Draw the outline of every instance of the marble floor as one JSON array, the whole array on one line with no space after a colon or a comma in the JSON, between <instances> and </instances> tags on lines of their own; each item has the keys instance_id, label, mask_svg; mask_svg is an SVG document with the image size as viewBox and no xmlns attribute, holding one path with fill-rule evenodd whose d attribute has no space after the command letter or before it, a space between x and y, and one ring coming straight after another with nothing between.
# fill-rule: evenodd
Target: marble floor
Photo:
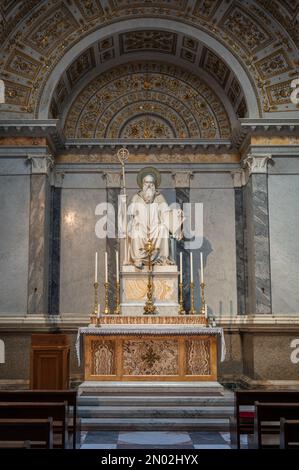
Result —
<instances>
[{"instance_id":1,"label":"marble floor","mask_svg":"<svg viewBox=\"0 0 299 470\"><path fill-rule=\"evenodd\" d=\"M81 449L170 449L174 448L179 449L230 449L230 438L229 433L215 432L160 432L156 431L152 432L119 432L103 431L101 432L90 431L82 433L81 440ZM241 446L247 449L247 436L241 436Z\"/></svg>"}]
</instances>

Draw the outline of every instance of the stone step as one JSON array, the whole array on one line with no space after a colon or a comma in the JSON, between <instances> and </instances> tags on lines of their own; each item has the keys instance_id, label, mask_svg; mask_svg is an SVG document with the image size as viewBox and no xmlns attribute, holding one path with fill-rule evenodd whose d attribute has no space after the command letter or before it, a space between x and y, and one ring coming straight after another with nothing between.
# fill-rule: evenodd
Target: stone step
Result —
<instances>
[{"instance_id":1,"label":"stone step","mask_svg":"<svg viewBox=\"0 0 299 470\"><path fill-rule=\"evenodd\" d=\"M230 391L225 390L218 382L145 382L112 382L88 381L83 383L78 387L79 395L83 397L90 396L95 396L110 395L108 396L125 395L146 395L150 396L157 395L161 396L165 395L169 396L178 395L189 395L198 396L203 395L218 396L222 396L227 394L232 395Z\"/></svg>"},{"instance_id":2,"label":"stone step","mask_svg":"<svg viewBox=\"0 0 299 470\"><path fill-rule=\"evenodd\" d=\"M222 396L218 397L208 396L183 396L179 395L167 396L144 396L146 395L138 396L125 396L121 395L113 396L86 396L78 398L78 406L115 406L119 405L126 406L136 406L136 405L152 407L153 406L161 406L165 405L170 406L210 406L208 405L217 406L233 406L233 398L230 396Z\"/></svg>"},{"instance_id":3,"label":"stone step","mask_svg":"<svg viewBox=\"0 0 299 470\"><path fill-rule=\"evenodd\" d=\"M210 419L200 418L186 418L182 419L172 418L155 419L133 418L129 419L123 418L81 418L81 427L82 431L101 431L105 430L118 431L187 431L218 431L227 432L229 429L229 420L226 418L214 418Z\"/></svg>"},{"instance_id":4,"label":"stone step","mask_svg":"<svg viewBox=\"0 0 299 470\"><path fill-rule=\"evenodd\" d=\"M150 418L154 419L167 418L227 418L233 415L233 407L226 407L222 406L212 407L207 406L199 407L172 406L168 407L164 406L155 407L143 406L102 406L100 407L88 406L79 407L78 413L80 417L85 418L124 418L128 419L133 418Z\"/></svg>"}]
</instances>

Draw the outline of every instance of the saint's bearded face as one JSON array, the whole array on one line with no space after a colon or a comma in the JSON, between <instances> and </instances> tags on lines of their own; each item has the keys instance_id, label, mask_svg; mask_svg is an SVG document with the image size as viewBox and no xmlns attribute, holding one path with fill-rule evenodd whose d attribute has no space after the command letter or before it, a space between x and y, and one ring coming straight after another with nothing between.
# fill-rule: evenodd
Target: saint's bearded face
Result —
<instances>
[{"instance_id":1,"label":"saint's bearded face","mask_svg":"<svg viewBox=\"0 0 299 470\"><path fill-rule=\"evenodd\" d=\"M153 176L149 175L148 175L144 177L143 182L143 186L142 190L144 199L146 203L150 203L153 202L155 194L155 180Z\"/></svg>"}]
</instances>

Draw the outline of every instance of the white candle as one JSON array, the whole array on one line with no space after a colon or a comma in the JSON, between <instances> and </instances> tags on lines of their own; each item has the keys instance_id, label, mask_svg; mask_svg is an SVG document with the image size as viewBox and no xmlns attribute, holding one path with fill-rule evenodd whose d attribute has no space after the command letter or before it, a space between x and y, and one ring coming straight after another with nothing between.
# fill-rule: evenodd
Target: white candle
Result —
<instances>
[{"instance_id":1,"label":"white candle","mask_svg":"<svg viewBox=\"0 0 299 470\"><path fill-rule=\"evenodd\" d=\"M105 254L105 283L108 283L108 255L106 251Z\"/></svg>"},{"instance_id":2,"label":"white candle","mask_svg":"<svg viewBox=\"0 0 299 470\"><path fill-rule=\"evenodd\" d=\"M98 281L97 273L98 269L98 254L96 251L95 256L95 283L99 282Z\"/></svg>"},{"instance_id":3,"label":"white candle","mask_svg":"<svg viewBox=\"0 0 299 470\"><path fill-rule=\"evenodd\" d=\"M182 252L180 252L180 283L184 282L183 281L183 277L182 264L183 264L182 261Z\"/></svg>"},{"instance_id":4,"label":"white candle","mask_svg":"<svg viewBox=\"0 0 299 470\"><path fill-rule=\"evenodd\" d=\"M117 250L116 252L116 280L118 284L119 282L119 254Z\"/></svg>"},{"instance_id":5,"label":"white candle","mask_svg":"<svg viewBox=\"0 0 299 470\"><path fill-rule=\"evenodd\" d=\"M193 254L194 253L190 252L190 282L193 283Z\"/></svg>"},{"instance_id":6,"label":"white candle","mask_svg":"<svg viewBox=\"0 0 299 470\"><path fill-rule=\"evenodd\" d=\"M207 311L207 305L205 305L205 318L207 319L208 318Z\"/></svg>"},{"instance_id":7,"label":"white candle","mask_svg":"<svg viewBox=\"0 0 299 470\"><path fill-rule=\"evenodd\" d=\"M201 283L204 283L204 279L203 266L203 255L201 251L200 253L200 257L201 273Z\"/></svg>"},{"instance_id":8,"label":"white candle","mask_svg":"<svg viewBox=\"0 0 299 470\"><path fill-rule=\"evenodd\" d=\"M97 318L100 318L100 304L98 304Z\"/></svg>"}]
</instances>

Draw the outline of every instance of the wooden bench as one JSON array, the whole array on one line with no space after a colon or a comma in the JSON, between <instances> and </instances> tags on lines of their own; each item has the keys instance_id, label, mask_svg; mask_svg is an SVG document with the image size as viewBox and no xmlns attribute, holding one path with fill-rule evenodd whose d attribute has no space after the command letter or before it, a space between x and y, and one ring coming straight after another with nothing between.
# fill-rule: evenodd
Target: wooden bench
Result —
<instances>
[{"instance_id":1,"label":"wooden bench","mask_svg":"<svg viewBox=\"0 0 299 470\"><path fill-rule=\"evenodd\" d=\"M284 403L294 403L299 402L299 391L289 390L275 390L271 391L259 390L236 390L234 397L234 415L230 420L230 426L231 446L234 448L240 448L240 434L254 434L254 410L250 411L245 411L240 408L242 407L253 407L255 401L259 401L265 403L277 402Z\"/></svg>"},{"instance_id":2,"label":"wooden bench","mask_svg":"<svg viewBox=\"0 0 299 470\"><path fill-rule=\"evenodd\" d=\"M1 390L0 393L0 402L48 402L46 403L55 402L62 402L66 401L68 404L69 413L68 428L69 433L72 434L73 442L73 448L80 447L80 421L77 417L77 390L11 390L7 391ZM70 418L70 407L72 410L72 415Z\"/></svg>"},{"instance_id":3,"label":"wooden bench","mask_svg":"<svg viewBox=\"0 0 299 470\"><path fill-rule=\"evenodd\" d=\"M282 449L295 448L299 448L299 420L286 420L285 418L281 418L280 421L280 448Z\"/></svg>"},{"instance_id":4,"label":"wooden bench","mask_svg":"<svg viewBox=\"0 0 299 470\"><path fill-rule=\"evenodd\" d=\"M15 403L7 402L0 402L0 418L5 419L46 419L50 417L53 419L53 429L54 439L53 443L54 447L68 448L68 431L67 422L68 412L67 401L63 402L51 403L13 402Z\"/></svg>"},{"instance_id":5,"label":"wooden bench","mask_svg":"<svg viewBox=\"0 0 299 470\"><path fill-rule=\"evenodd\" d=\"M52 417L47 419L0 419L0 442L22 441L31 440L31 447L41 447L49 449L53 449L53 421Z\"/></svg>"},{"instance_id":6,"label":"wooden bench","mask_svg":"<svg viewBox=\"0 0 299 470\"><path fill-rule=\"evenodd\" d=\"M299 403L261 403L257 401L255 404L254 429L254 447L258 449L264 447L262 440L262 434L270 434L279 436L280 430L280 418L291 419L299 419ZM275 447L275 443L267 446L268 447ZM280 446L278 443L276 447Z\"/></svg>"},{"instance_id":7,"label":"wooden bench","mask_svg":"<svg viewBox=\"0 0 299 470\"><path fill-rule=\"evenodd\" d=\"M29 440L25 441L7 441L1 442L0 440L0 449L18 449L16 448L30 449L31 447L31 441L27 441Z\"/></svg>"}]
</instances>

